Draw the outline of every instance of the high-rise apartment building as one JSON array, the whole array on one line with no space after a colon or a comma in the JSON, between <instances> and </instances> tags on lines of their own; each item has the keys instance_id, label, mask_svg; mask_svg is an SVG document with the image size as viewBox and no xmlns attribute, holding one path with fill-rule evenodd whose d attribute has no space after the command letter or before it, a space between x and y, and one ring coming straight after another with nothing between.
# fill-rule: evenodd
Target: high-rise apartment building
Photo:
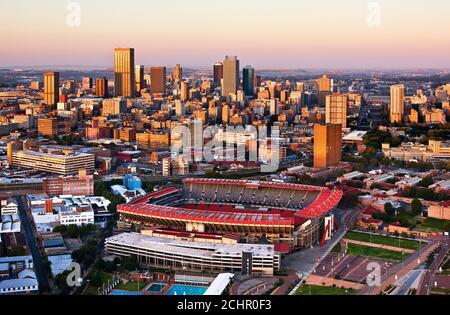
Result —
<instances>
[{"instance_id":1,"label":"high-rise apartment building","mask_svg":"<svg viewBox=\"0 0 450 315\"><path fill-rule=\"evenodd\" d=\"M142 65L137 65L135 69L136 85L136 92L140 93L143 88L145 87L144 74L144 66Z\"/></svg>"},{"instance_id":2,"label":"high-rise apartment building","mask_svg":"<svg viewBox=\"0 0 450 315\"><path fill-rule=\"evenodd\" d=\"M326 125L319 124L314 125L314 168L326 168L330 166L334 166L338 165L341 161L342 157L342 129L341 125L324 124Z\"/></svg>"},{"instance_id":3,"label":"high-rise apartment building","mask_svg":"<svg viewBox=\"0 0 450 315\"><path fill-rule=\"evenodd\" d=\"M213 69L213 76L214 84L216 87L221 86L221 82L223 78L223 65L220 61L219 63L214 64Z\"/></svg>"},{"instance_id":4,"label":"high-rise apartment building","mask_svg":"<svg viewBox=\"0 0 450 315\"><path fill-rule=\"evenodd\" d=\"M326 124L341 124L343 129L347 127L347 96L335 93L331 95L327 95L326 100Z\"/></svg>"},{"instance_id":5,"label":"high-rise apartment building","mask_svg":"<svg viewBox=\"0 0 450 315\"><path fill-rule=\"evenodd\" d=\"M56 106L59 100L59 72L45 72L44 75L44 103L47 105L52 106Z\"/></svg>"},{"instance_id":6,"label":"high-rise apartment building","mask_svg":"<svg viewBox=\"0 0 450 315\"><path fill-rule=\"evenodd\" d=\"M92 89L93 85L93 81L91 77L82 77L82 88L83 90Z\"/></svg>"},{"instance_id":7,"label":"high-rise apartment building","mask_svg":"<svg viewBox=\"0 0 450 315\"><path fill-rule=\"evenodd\" d=\"M255 73L254 69L250 66L246 66L243 70L243 90L246 96L253 96L254 94Z\"/></svg>"},{"instance_id":8,"label":"high-rise apartment building","mask_svg":"<svg viewBox=\"0 0 450 315\"><path fill-rule=\"evenodd\" d=\"M240 82L239 67L239 61L236 56L226 56L223 65L223 70L222 93L223 96L228 96L231 94L236 94L239 87Z\"/></svg>"},{"instance_id":9,"label":"high-rise apartment building","mask_svg":"<svg viewBox=\"0 0 450 315\"><path fill-rule=\"evenodd\" d=\"M174 82L177 84L179 84L181 82L182 78L182 68L180 64L176 64L173 71Z\"/></svg>"},{"instance_id":10,"label":"high-rise apartment building","mask_svg":"<svg viewBox=\"0 0 450 315\"><path fill-rule=\"evenodd\" d=\"M151 67L151 85L150 87L151 93L156 94L165 94L166 92L166 67Z\"/></svg>"},{"instance_id":11,"label":"high-rise apartment building","mask_svg":"<svg viewBox=\"0 0 450 315\"><path fill-rule=\"evenodd\" d=\"M112 99L107 99L103 100L102 109L102 115L105 116L111 116L118 115L122 113L126 113L127 109L127 103L125 99L121 98L116 98Z\"/></svg>"},{"instance_id":12,"label":"high-rise apartment building","mask_svg":"<svg viewBox=\"0 0 450 315\"><path fill-rule=\"evenodd\" d=\"M398 84L396 85L392 85L390 89L390 121L391 123L398 122L402 122L404 113L405 94L404 89L405 91L405 88L403 84Z\"/></svg>"},{"instance_id":13,"label":"high-rise apartment building","mask_svg":"<svg viewBox=\"0 0 450 315\"><path fill-rule=\"evenodd\" d=\"M108 98L108 79L105 77L101 77L103 78L97 78L95 82L95 95L104 98Z\"/></svg>"},{"instance_id":14,"label":"high-rise apartment building","mask_svg":"<svg viewBox=\"0 0 450 315\"><path fill-rule=\"evenodd\" d=\"M114 54L114 82L115 96L130 97L135 97L136 80L135 75L135 53L133 48L116 48Z\"/></svg>"}]
</instances>

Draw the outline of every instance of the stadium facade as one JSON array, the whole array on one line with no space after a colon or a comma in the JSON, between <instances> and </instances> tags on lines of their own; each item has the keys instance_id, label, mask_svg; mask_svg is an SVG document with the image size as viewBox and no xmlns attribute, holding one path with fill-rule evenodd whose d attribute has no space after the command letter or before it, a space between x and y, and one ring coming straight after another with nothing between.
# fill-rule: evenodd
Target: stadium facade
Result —
<instances>
[{"instance_id":1,"label":"stadium facade","mask_svg":"<svg viewBox=\"0 0 450 315\"><path fill-rule=\"evenodd\" d=\"M136 199L127 204L119 205L118 212L124 220L134 223L152 227L160 227L193 232L238 235L243 242L253 243L261 241L276 244L285 244L289 252L295 249L308 247L330 237L334 226L333 215L329 213L337 206L343 195L343 191L321 187L285 183L256 181L190 178L183 180L183 187L169 187Z\"/></svg>"}]
</instances>

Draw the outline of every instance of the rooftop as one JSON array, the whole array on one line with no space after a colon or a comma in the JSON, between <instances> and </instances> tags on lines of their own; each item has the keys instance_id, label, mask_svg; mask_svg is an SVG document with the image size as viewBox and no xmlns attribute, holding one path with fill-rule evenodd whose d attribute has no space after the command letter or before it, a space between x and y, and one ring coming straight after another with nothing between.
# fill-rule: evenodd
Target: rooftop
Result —
<instances>
[{"instance_id":1,"label":"rooftop","mask_svg":"<svg viewBox=\"0 0 450 315\"><path fill-rule=\"evenodd\" d=\"M227 244L207 243L184 241L180 241L172 239L162 238L152 236L148 236L136 233L123 233L118 235L113 236L106 239L106 243L116 243L140 248L157 250L162 252L171 253L184 254L188 256L211 257L219 255L234 256L241 256L243 252L252 252L253 256L264 257L272 257L274 254L274 245L238 244Z\"/></svg>"}]
</instances>

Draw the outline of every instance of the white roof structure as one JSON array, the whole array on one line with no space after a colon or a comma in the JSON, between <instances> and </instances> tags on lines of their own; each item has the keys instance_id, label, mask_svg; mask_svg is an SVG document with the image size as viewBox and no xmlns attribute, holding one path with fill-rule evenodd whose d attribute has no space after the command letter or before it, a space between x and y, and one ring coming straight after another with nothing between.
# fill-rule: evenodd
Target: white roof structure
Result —
<instances>
[{"instance_id":1,"label":"white roof structure","mask_svg":"<svg viewBox=\"0 0 450 315\"><path fill-rule=\"evenodd\" d=\"M360 131L356 130L344 136L343 139L345 141L363 141L363 138L366 133L367 135L367 131Z\"/></svg>"},{"instance_id":2,"label":"white roof structure","mask_svg":"<svg viewBox=\"0 0 450 315\"><path fill-rule=\"evenodd\" d=\"M205 292L204 295L212 295L216 296L221 295L226 288L229 284L234 276L234 274L230 273L222 273L218 275Z\"/></svg>"},{"instance_id":3,"label":"white roof structure","mask_svg":"<svg viewBox=\"0 0 450 315\"><path fill-rule=\"evenodd\" d=\"M354 171L343 175L344 178L350 180L354 178L363 177L364 175L364 174L358 171Z\"/></svg>"},{"instance_id":4,"label":"white roof structure","mask_svg":"<svg viewBox=\"0 0 450 315\"><path fill-rule=\"evenodd\" d=\"M64 272L68 267L72 261L71 255L57 255L53 256L48 256L48 259L51 263L50 267L51 267L52 274L55 276Z\"/></svg>"},{"instance_id":5,"label":"white roof structure","mask_svg":"<svg viewBox=\"0 0 450 315\"><path fill-rule=\"evenodd\" d=\"M205 257L224 256L233 256L238 257L242 255L242 252L252 252L253 257L273 257L274 253L274 245L252 244L239 244L206 243L186 241L181 241L177 240L144 235L137 233L124 233L112 236L106 239L106 243L122 244L126 246L132 244L133 247L137 248L157 250L169 254L173 253L182 254L189 256Z\"/></svg>"},{"instance_id":6,"label":"white roof structure","mask_svg":"<svg viewBox=\"0 0 450 315\"><path fill-rule=\"evenodd\" d=\"M18 215L2 215L0 219L0 234L3 233L19 233L21 230L21 223Z\"/></svg>"}]
</instances>

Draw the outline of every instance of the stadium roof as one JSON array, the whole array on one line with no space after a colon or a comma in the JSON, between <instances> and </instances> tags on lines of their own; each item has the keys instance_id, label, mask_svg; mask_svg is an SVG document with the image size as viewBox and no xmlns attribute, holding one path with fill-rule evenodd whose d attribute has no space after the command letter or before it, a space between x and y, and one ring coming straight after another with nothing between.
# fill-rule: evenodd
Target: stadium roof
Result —
<instances>
[{"instance_id":1,"label":"stadium roof","mask_svg":"<svg viewBox=\"0 0 450 315\"><path fill-rule=\"evenodd\" d=\"M213 295L217 296L221 295L226 288L229 284L234 276L234 274L230 273L222 273L218 275L205 292L204 295Z\"/></svg>"}]
</instances>

